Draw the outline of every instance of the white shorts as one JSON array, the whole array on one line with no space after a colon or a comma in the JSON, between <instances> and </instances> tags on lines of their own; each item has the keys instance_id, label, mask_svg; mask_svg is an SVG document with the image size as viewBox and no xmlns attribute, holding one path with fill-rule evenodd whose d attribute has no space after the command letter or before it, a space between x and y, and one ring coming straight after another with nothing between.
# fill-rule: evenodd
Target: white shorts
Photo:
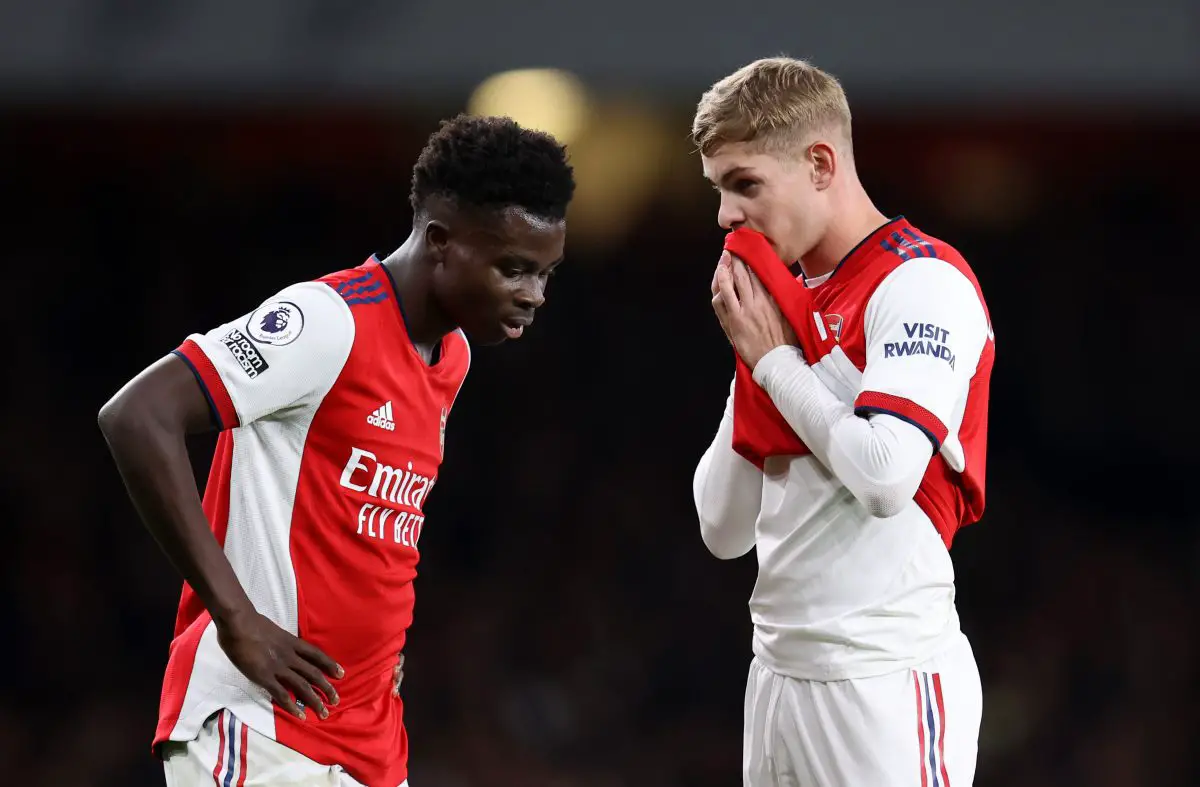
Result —
<instances>
[{"instance_id":1,"label":"white shorts","mask_svg":"<svg viewBox=\"0 0 1200 787\"><path fill-rule=\"evenodd\" d=\"M278 785L297 787L364 787L361 783L346 774L340 766L323 765L262 735L246 726L226 709L208 718L196 739L185 743L169 741L162 746L167 787L263 787ZM398 787L408 787L406 781Z\"/></svg>"},{"instance_id":2,"label":"white shorts","mask_svg":"<svg viewBox=\"0 0 1200 787\"><path fill-rule=\"evenodd\" d=\"M971 787L974 776L982 711L982 692L977 666L965 635L944 653L912 668L871 678L823 682L792 679L770 671L755 658L750 665L745 701L743 748L743 787Z\"/></svg>"}]
</instances>

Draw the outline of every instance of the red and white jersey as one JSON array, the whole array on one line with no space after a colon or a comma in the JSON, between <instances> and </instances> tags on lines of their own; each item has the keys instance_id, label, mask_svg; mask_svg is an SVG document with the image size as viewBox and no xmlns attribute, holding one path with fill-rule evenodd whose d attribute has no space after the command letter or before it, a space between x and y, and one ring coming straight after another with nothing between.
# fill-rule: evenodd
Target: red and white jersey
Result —
<instances>
[{"instance_id":1,"label":"red and white jersey","mask_svg":"<svg viewBox=\"0 0 1200 787\"><path fill-rule=\"evenodd\" d=\"M203 506L217 538L257 611L327 653L346 670L336 685L341 699L324 721L310 713L303 723L274 706L266 692L246 679L221 651L210 615L189 586L184 586L162 694L155 742L193 739L211 714L225 707L255 731L324 764L339 765L363 784L394 787L406 780L408 748L400 701L391 695L392 672L412 620L419 540L425 523L424 506L438 478L447 418L469 368L470 352L465 336L457 331L444 338L435 364L427 364L410 341L393 281L374 256L359 267L286 288L252 312L204 334L191 335L175 352L194 369L221 427Z\"/></svg>"},{"instance_id":2,"label":"red and white jersey","mask_svg":"<svg viewBox=\"0 0 1200 787\"><path fill-rule=\"evenodd\" d=\"M954 601L954 574L948 548L958 527L977 520L983 511L989 383L994 357L994 338L986 306L974 273L956 250L898 218L883 226L857 246L828 278L810 284L814 302L843 351L863 376L854 403L857 414L888 413L917 426L929 437L935 452L913 501L893 517L877 520L825 466L813 455L770 457L764 465L762 499L754 534L760 570L751 602L755 652L773 671L803 679L827 680L870 676L910 666L934 655L960 632Z\"/></svg>"}]
</instances>

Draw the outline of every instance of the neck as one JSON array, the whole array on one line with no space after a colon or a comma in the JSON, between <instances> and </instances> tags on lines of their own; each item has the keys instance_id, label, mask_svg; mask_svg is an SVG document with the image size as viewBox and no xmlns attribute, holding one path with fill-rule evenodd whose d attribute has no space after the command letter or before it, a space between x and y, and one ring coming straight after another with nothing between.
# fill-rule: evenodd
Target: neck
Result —
<instances>
[{"instance_id":1,"label":"neck","mask_svg":"<svg viewBox=\"0 0 1200 787\"><path fill-rule=\"evenodd\" d=\"M835 210L832 220L820 242L800 260L801 268L807 278L815 278L832 272L849 253L863 240L887 221L887 217L877 209L863 188L855 180L853 189Z\"/></svg>"},{"instance_id":2,"label":"neck","mask_svg":"<svg viewBox=\"0 0 1200 787\"><path fill-rule=\"evenodd\" d=\"M456 327L453 322L438 305L433 297L431 267L422 258L424 250L421 238L414 232L403 245L385 258L382 263L393 279L404 317L406 329L412 341L418 345L434 345Z\"/></svg>"}]
</instances>

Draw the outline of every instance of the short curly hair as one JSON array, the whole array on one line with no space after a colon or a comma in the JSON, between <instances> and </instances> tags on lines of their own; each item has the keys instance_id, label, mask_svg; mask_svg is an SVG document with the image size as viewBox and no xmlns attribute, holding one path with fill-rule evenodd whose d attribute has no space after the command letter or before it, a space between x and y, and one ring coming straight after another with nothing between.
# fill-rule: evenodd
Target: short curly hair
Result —
<instances>
[{"instance_id":1,"label":"short curly hair","mask_svg":"<svg viewBox=\"0 0 1200 787\"><path fill-rule=\"evenodd\" d=\"M432 134L414 166L410 201L415 212L419 214L427 199L436 196L448 198L458 205L487 209L519 207L540 218L562 220L575 190L573 170L568 162L566 148L549 134L523 128L510 117L461 115L442 121L438 130Z\"/></svg>"}]
</instances>

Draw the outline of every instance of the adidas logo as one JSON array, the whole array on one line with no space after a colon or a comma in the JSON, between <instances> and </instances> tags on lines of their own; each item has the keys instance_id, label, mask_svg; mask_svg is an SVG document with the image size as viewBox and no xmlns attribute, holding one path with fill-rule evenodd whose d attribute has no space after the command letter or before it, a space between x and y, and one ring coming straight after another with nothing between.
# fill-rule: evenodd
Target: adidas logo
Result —
<instances>
[{"instance_id":1,"label":"adidas logo","mask_svg":"<svg viewBox=\"0 0 1200 787\"><path fill-rule=\"evenodd\" d=\"M366 419L369 424L390 431L394 431L396 427L393 417L392 410L392 403L390 400L368 415Z\"/></svg>"}]
</instances>

